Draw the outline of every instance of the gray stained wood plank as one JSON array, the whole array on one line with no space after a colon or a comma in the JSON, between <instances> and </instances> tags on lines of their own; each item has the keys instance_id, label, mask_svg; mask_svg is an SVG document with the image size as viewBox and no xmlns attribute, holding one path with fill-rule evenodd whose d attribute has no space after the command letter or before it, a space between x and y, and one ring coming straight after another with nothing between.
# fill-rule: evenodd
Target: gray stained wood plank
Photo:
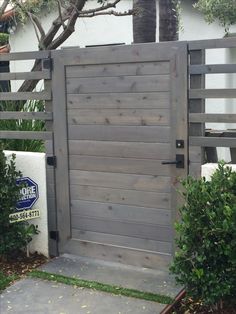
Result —
<instances>
[{"instance_id":1,"label":"gray stained wood plank","mask_svg":"<svg viewBox=\"0 0 236 314\"><path fill-rule=\"evenodd\" d=\"M109 93L103 94L99 93L93 94L67 94L67 108L70 109L133 109L168 109L170 106L170 96L169 92L165 92L159 91L161 92L139 93Z\"/></svg>"},{"instance_id":2,"label":"gray stained wood plank","mask_svg":"<svg viewBox=\"0 0 236 314\"><path fill-rule=\"evenodd\" d=\"M86 140L109 141L133 142L162 143L166 143L170 142L170 135L171 131L170 127L164 126L126 126L92 125L79 125L81 126L73 125L69 125L68 128L68 140Z\"/></svg>"},{"instance_id":3,"label":"gray stained wood plank","mask_svg":"<svg viewBox=\"0 0 236 314\"><path fill-rule=\"evenodd\" d=\"M71 202L71 211L72 215L87 216L85 217L97 218L122 221L144 223L149 223L153 224L169 226L172 224L171 217L171 210L165 209L148 208L144 207L123 205L111 203L105 203L86 201L78 200Z\"/></svg>"},{"instance_id":4,"label":"gray stained wood plank","mask_svg":"<svg viewBox=\"0 0 236 314\"><path fill-rule=\"evenodd\" d=\"M63 58L65 65L72 65L101 64L124 63L162 61L168 61L174 55L174 51L179 45L179 43L175 42L163 43L157 47L157 43L139 44L131 45L99 47L77 49L71 50L67 49L67 50L57 51L53 54Z\"/></svg>"},{"instance_id":5,"label":"gray stained wood plank","mask_svg":"<svg viewBox=\"0 0 236 314\"><path fill-rule=\"evenodd\" d=\"M163 160L171 158L171 148L169 143L155 143L133 142L121 142L99 141L75 140L69 140L69 155L83 155L111 157L128 158L135 158L148 159Z\"/></svg>"},{"instance_id":6,"label":"gray stained wood plank","mask_svg":"<svg viewBox=\"0 0 236 314\"><path fill-rule=\"evenodd\" d=\"M14 119L31 120L51 120L53 119L53 115L52 112L30 112L4 111L0 111L0 120L10 120Z\"/></svg>"},{"instance_id":7,"label":"gray stained wood plank","mask_svg":"<svg viewBox=\"0 0 236 314\"><path fill-rule=\"evenodd\" d=\"M50 51L42 50L41 51L23 52L5 53L1 53L0 57L0 61L4 61L19 60L27 60L40 59L44 59L50 57Z\"/></svg>"},{"instance_id":8,"label":"gray stained wood plank","mask_svg":"<svg viewBox=\"0 0 236 314\"><path fill-rule=\"evenodd\" d=\"M115 189L99 187L95 187L78 185L70 185L71 201L76 200L84 200L102 202L114 203L126 205L134 205L144 207L156 208L157 206L161 209L171 209L170 198L170 193L160 193L144 191L127 190L119 189Z\"/></svg>"},{"instance_id":9,"label":"gray stained wood plank","mask_svg":"<svg viewBox=\"0 0 236 314\"><path fill-rule=\"evenodd\" d=\"M84 65L66 66L66 75L68 78L103 77L111 77L125 75L130 75L134 76L135 75L139 76L146 75L161 75L170 73L170 69L169 62L168 61L164 62L160 62L132 63L114 64Z\"/></svg>"},{"instance_id":10,"label":"gray stained wood plank","mask_svg":"<svg viewBox=\"0 0 236 314\"><path fill-rule=\"evenodd\" d=\"M12 72L10 73L6 72L0 73L0 81L13 80L34 80L49 79L51 78L51 74L50 71L46 70L42 71L26 72Z\"/></svg>"},{"instance_id":11,"label":"gray stained wood plank","mask_svg":"<svg viewBox=\"0 0 236 314\"><path fill-rule=\"evenodd\" d=\"M209 64L203 65L190 65L189 68L189 74L207 74L224 73L236 73L236 64Z\"/></svg>"},{"instance_id":12,"label":"gray stained wood plank","mask_svg":"<svg viewBox=\"0 0 236 314\"><path fill-rule=\"evenodd\" d=\"M116 235L120 235L125 236L142 238L166 242L171 242L173 239L172 227L164 226L160 226L149 224L135 223L115 221L91 218L92 217L83 217L76 215L72 215L72 229L77 229L87 231L106 233Z\"/></svg>"},{"instance_id":13,"label":"gray stained wood plank","mask_svg":"<svg viewBox=\"0 0 236 314\"><path fill-rule=\"evenodd\" d=\"M72 170L95 171L100 172L107 172L122 173L151 175L170 176L174 166L172 165L162 165L160 160L141 159L104 157L87 156L71 155L69 159L69 169Z\"/></svg>"},{"instance_id":14,"label":"gray stained wood plank","mask_svg":"<svg viewBox=\"0 0 236 314\"><path fill-rule=\"evenodd\" d=\"M189 114L189 122L196 123L207 123L205 122L212 123L210 122L219 123L236 123L236 114L215 114L197 113L191 113L193 114Z\"/></svg>"},{"instance_id":15,"label":"gray stained wood plank","mask_svg":"<svg viewBox=\"0 0 236 314\"><path fill-rule=\"evenodd\" d=\"M76 254L80 256L84 256L88 257L97 258L103 260L113 261L127 265L131 265L140 267L149 268L160 270L168 271L170 264L172 259L170 254L163 254L150 251L146 250L142 250L126 247L111 245L102 244L102 243L79 240L72 239L68 244L65 250L66 253Z\"/></svg>"},{"instance_id":16,"label":"gray stained wood plank","mask_svg":"<svg viewBox=\"0 0 236 314\"><path fill-rule=\"evenodd\" d=\"M189 159L191 163L194 162L199 162L200 159L201 161L202 149L200 146L194 146L190 145L189 148Z\"/></svg>"},{"instance_id":17,"label":"gray stained wood plank","mask_svg":"<svg viewBox=\"0 0 236 314\"><path fill-rule=\"evenodd\" d=\"M150 251L163 253L167 254L171 254L172 246L173 245L169 242L164 242L147 239L137 238L125 236L121 236L110 234L87 231L75 229L72 229L72 236L74 239L78 239L84 241L90 241L120 246L138 249L144 249Z\"/></svg>"},{"instance_id":18,"label":"gray stained wood plank","mask_svg":"<svg viewBox=\"0 0 236 314\"><path fill-rule=\"evenodd\" d=\"M72 109L68 111L68 125L84 125L88 124L109 125L169 125L170 121L170 113L168 109L93 109L89 110L83 109Z\"/></svg>"},{"instance_id":19,"label":"gray stained wood plank","mask_svg":"<svg viewBox=\"0 0 236 314\"><path fill-rule=\"evenodd\" d=\"M0 95L0 101L3 100L10 100L14 101L25 100L51 100L51 91L43 91L39 92L1 92Z\"/></svg>"},{"instance_id":20,"label":"gray stained wood plank","mask_svg":"<svg viewBox=\"0 0 236 314\"><path fill-rule=\"evenodd\" d=\"M148 92L165 91L169 91L170 89L169 75L154 75L149 76L121 76L117 77L87 78L67 78L67 94L82 94L105 93L110 93L115 92L115 93L138 92Z\"/></svg>"},{"instance_id":21,"label":"gray stained wood plank","mask_svg":"<svg viewBox=\"0 0 236 314\"><path fill-rule=\"evenodd\" d=\"M70 170L70 183L74 185L82 185L95 186L116 188L125 189L139 190L143 191L166 192L170 192L171 188L171 180L169 177L145 175L125 174L115 173L88 171Z\"/></svg>"},{"instance_id":22,"label":"gray stained wood plank","mask_svg":"<svg viewBox=\"0 0 236 314\"><path fill-rule=\"evenodd\" d=\"M207 147L236 147L236 138L217 137L197 137L191 136L189 139L190 145L196 146Z\"/></svg>"},{"instance_id":23,"label":"gray stained wood plank","mask_svg":"<svg viewBox=\"0 0 236 314\"><path fill-rule=\"evenodd\" d=\"M192 99L196 99L215 98L236 98L236 89L193 89L189 90L189 98Z\"/></svg>"},{"instance_id":24,"label":"gray stained wood plank","mask_svg":"<svg viewBox=\"0 0 236 314\"><path fill-rule=\"evenodd\" d=\"M44 140L52 140L53 133L49 131L0 131L0 139L27 139Z\"/></svg>"},{"instance_id":25,"label":"gray stained wood plank","mask_svg":"<svg viewBox=\"0 0 236 314\"><path fill-rule=\"evenodd\" d=\"M208 49L227 48L232 48L236 47L235 38L231 37L233 38L214 39L208 40L210 39L204 40L189 41L188 44L189 50L195 50Z\"/></svg>"}]
</instances>

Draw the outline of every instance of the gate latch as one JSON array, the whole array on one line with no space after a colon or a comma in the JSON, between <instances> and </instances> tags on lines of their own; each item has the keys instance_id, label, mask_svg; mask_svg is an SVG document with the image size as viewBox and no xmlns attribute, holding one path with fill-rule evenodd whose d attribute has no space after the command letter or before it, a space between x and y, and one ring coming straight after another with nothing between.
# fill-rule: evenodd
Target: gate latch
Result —
<instances>
[{"instance_id":1,"label":"gate latch","mask_svg":"<svg viewBox=\"0 0 236 314\"><path fill-rule=\"evenodd\" d=\"M165 165L176 165L176 168L184 168L185 164L184 166L184 155L182 154L176 154L176 160L174 161L163 161L162 164Z\"/></svg>"}]
</instances>

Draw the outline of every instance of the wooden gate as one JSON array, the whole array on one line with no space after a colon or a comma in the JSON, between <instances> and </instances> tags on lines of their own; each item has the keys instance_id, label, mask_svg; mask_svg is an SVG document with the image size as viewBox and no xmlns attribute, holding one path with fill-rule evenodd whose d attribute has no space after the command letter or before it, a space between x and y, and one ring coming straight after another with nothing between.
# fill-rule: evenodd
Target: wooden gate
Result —
<instances>
[{"instance_id":1,"label":"wooden gate","mask_svg":"<svg viewBox=\"0 0 236 314\"><path fill-rule=\"evenodd\" d=\"M187 43L175 43L149 44L79 49L67 49L51 52L54 64L53 79L54 145L57 158L56 177L56 192L59 239L59 252L94 257L147 267L161 268L167 266L173 253L174 230L172 225L176 215L177 200L176 185L178 177L185 177L188 171L187 108Z\"/></svg>"}]
</instances>

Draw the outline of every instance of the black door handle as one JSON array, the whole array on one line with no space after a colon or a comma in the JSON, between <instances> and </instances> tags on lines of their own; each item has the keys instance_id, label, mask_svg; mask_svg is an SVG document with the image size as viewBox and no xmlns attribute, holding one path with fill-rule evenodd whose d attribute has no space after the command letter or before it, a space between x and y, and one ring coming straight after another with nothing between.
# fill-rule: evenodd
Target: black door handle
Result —
<instances>
[{"instance_id":1,"label":"black door handle","mask_svg":"<svg viewBox=\"0 0 236 314\"><path fill-rule=\"evenodd\" d=\"M165 165L176 165L176 168L184 168L184 155L180 154L177 154L176 156L176 160L174 161L163 161L162 164Z\"/></svg>"}]
</instances>

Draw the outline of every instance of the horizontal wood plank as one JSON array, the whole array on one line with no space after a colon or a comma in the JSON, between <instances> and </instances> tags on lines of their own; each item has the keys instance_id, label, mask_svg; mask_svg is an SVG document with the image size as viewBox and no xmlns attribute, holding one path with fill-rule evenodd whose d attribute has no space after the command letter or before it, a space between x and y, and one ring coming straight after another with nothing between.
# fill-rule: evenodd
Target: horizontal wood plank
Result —
<instances>
[{"instance_id":1,"label":"horizontal wood plank","mask_svg":"<svg viewBox=\"0 0 236 314\"><path fill-rule=\"evenodd\" d=\"M189 139L190 145L196 146L207 147L236 147L236 136L235 138L217 137L202 137L198 136L200 137L190 137Z\"/></svg>"},{"instance_id":2,"label":"horizontal wood plank","mask_svg":"<svg viewBox=\"0 0 236 314\"><path fill-rule=\"evenodd\" d=\"M141 63L109 64L94 65L68 66L66 68L66 75L68 78L103 77L110 77L126 75L132 76L136 75L140 76L145 75L151 75L170 74L170 66L169 62L147 62L145 63Z\"/></svg>"},{"instance_id":3,"label":"horizontal wood plank","mask_svg":"<svg viewBox=\"0 0 236 314\"><path fill-rule=\"evenodd\" d=\"M170 197L170 193L159 193L143 191L127 190L106 188L75 185L70 185L71 197L71 201L76 200L84 200L102 202L114 203L126 205L134 205L143 207L147 207L156 208L157 206L161 209L171 209Z\"/></svg>"},{"instance_id":4,"label":"horizontal wood plank","mask_svg":"<svg viewBox=\"0 0 236 314\"><path fill-rule=\"evenodd\" d=\"M72 170L70 170L70 183L73 185L82 185L95 186L115 188L124 189L139 190L143 191L166 192L171 192L171 181L169 177L144 175L124 174L103 172Z\"/></svg>"},{"instance_id":5,"label":"horizontal wood plank","mask_svg":"<svg viewBox=\"0 0 236 314\"><path fill-rule=\"evenodd\" d=\"M70 162L69 166L70 170L78 170L89 171L106 172L123 173L136 174L170 176L173 169L173 165L162 165L161 160L139 159L135 159L131 158L127 159L123 158L103 157L83 156L71 155L69 159Z\"/></svg>"},{"instance_id":6,"label":"horizontal wood plank","mask_svg":"<svg viewBox=\"0 0 236 314\"><path fill-rule=\"evenodd\" d=\"M120 235L125 236L142 238L155 240L157 241L170 242L173 240L172 237L173 235L171 227L164 226L160 226L149 224L114 221L99 219L92 218L88 217L84 217L73 215L72 218L72 229L76 229L95 232L108 233L115 235Z\"/></svg>"},{"instance_id":7,"label":"horizontal wood plank","mask_svg":"<svg viewBox=\"0 0 236 314\"><path fill-rule=\"evenodd\" d=\"M42 71L24 72L22 72L0 73L0 81L15 80L35 80L50 79L51 77L51 72L46 70Z\"/></svg>"},{"instance_id":8,"label":"horizontal wood plank","mask_svg":"<svg viewBox=\"0 0 236 314\"><path fill-rule=\"evenodd\" d=\"M149 93L115 93L97 94L68 94L67 97L67 105L68 109L159 109L166 109L170 108L170 96L169 92L153 92Z\"/></svg>"},{"instance_id":9,"label":"horizontal wood plank","mask_svg":"<svg viewBox=\"0 0 236 314\"><path fill-rule=\"evenodd\" d=\"M109 203L94 202L88 201L84 201L80 200L78 201L72 201L71 211L72 215L76 215L85 216L93 218L100 218L112 220L117 220L127 222L131 222L146 223L161 225L170 226L172 225L171 216L171 211L166 209L162 209L150 208L135 206L131 206Z\"/></svg>"},{"instance_id":10,"label":"horizontal wood plank","mask_svg":"<svg viewBox=\"0 0 236 314\"><path fill-rule=\"evenodd\" d=\"M64 251L66 253L76 254L80 256L84 256L89 257L121 263L127 265L132 265L140 267L149 268L160 270L168 271L172 259L170 254L164 254L156 253L146 250L140 250L132 248L124 247L117 245L108 245L96 242L79 240L72 239L68 244Z\"/></svg>"},{"instance_id":11,"label":"horizontal wood plank","mask_svg":"<svg viewBox=\"0 0 236 314\"><path fill-rule=\"evenodd\" d=\"M236 123L236 114L215 114L197 113L191 113L193 114L189 114L189 122L200 123L207 123L205 122L212 123Z\"/></svg>"},{"instance_id":12,"label":"horizontal wood plank","mask_svg":"<svg viewBox=\"0 0 236 314\"><path fill-rule=\"evenodd\" d=\"M227 73L236 73L236 64L209 64L207 65L190 65L189 68L189 73L190 75L207 74Z\"/></svg>"},{"instance_id":13,"label":"horizontal wood plank","mask_svg":"<svg viewBox=\"0 0 236 314\"><path fill-rule=\"evenodd\" d=\"M210 40L208 39L204 40L200 40L192 41L188 42L189 51L190 50L200 50L209 49L228 48L234 48L236 47L235 38L231 37L233 38L212 39Z\"/></svg>"},{"instance_id":14,"label":"horizontal wood plank","mask_svg":"<svg viewBox=\"0 0 236 314\"><path fill-rule=\"evenodd\" d=\"M21 60L25 60L42 59L49 58L50 56L50 51L42 50L41 51L23 52L5 53L1 53L0 56L0 61L4 61Z\"/></svg>"},{"instance_id":15,"label":"horizontal wood plank","mask_svg":"<svg viewBox=\"0 0 236 314\"><path fill-rule=\"evenodd\" d=\"M111 157L128 158L135 158L148 159L163 160L171 158L171 145L168 143L155 143L133 142L122 142L100 141L74 140L69 140L69 153L72 155L82 155Z\"/></svg>"},{"instance_id":16,"label":"horizontal wood plank","mask_svg":"<svg viewBox=\"0 0 236 314\"><path fill-rule=\"evenodd\" d=\"M93 109L89 110L83 109L72 109L68 111L68 121L69 125L82 125L86 124L109 125L169 125L170 121L170 113L168 109L102 109Z\"/></svg>"},{"instance_id":17,"label":"horizontal wood plank","mask_svg":"<svg viewBox=\"0 0 236 314\"><path fill-rule=\"evenodd\" d=\"M144 249L150 251L171 254L172 246L173 245L169 242L164 242L147 239L137 238L125 236L121 236L110 234L87 231L84 231L76 229L72 229L72 237L83 241L90 241L114 245L139 249Z\"/></svg>"},{"instance_id":18,"label":"horizontal wood plank","mask_svg":"<svg viewBox=\"0 0 236 314\"><path fill-rule=\"evenodd\" d=\"M68 140L86 140L109 141L135 142L162 143L169 143L171 139L170 132L171 132L170 127L164 126L122 126L84 125L79 126L75 125L70 125L68 128Z\"/></svg>"},{"instance_id":19,"label":"horizontal wood plank","mask_svg":"<svg viewBox=\"0 0 236 314\"><path fill-rule=\"evenodd\" d=\"M52 120L53 116L52 112L30 112L4 111L0 111L0 120L12 120L16 119L29 120Z\"/></svg>"},{"instance_id":20,"label":"horizontal wood plank","mask_svg":"<svg viewBox=\"0 0 236 314\"><path fill-rule=\"evenodd\" d=\"M193 89L189 90L189 98L192 99L196 99L215 98L236 98L236 89Z\"/></svg>"},{"instance_id":21,"label":"horizontal wood plank","mask_svg":"<svg viewBox=\"0 0 236 314\"><path fill-rule=\"evenodd\" d=\"M67 78L67 94L82 94L105 93L112 93L143 92L170 91L170 82L169 75L159 75L153 76L127 76L96 78Z\"/></svg>"},{"instance_id":22,"label":"horizontal wood plank","mask_svg":"<svg viewBox=\"0 0 236 314\"><path fill-rule=\"evenodd\" d=\"M40 92L1 92L0 95L0 101L10 100L14 101L27 100L51 100L51 91L42 91Z\"/></svg>"},{"instance_id":23,"label":"horizontal wood plank","mask_svg":"<svg viewBox=\"0 0 236 314\"><path fill-rule=\"evenodd\" d=\"M6 131L0 131L0 139L26 139L45 140L52 140L52 132L46 131Z\"/></svg>"}]
</instances>

